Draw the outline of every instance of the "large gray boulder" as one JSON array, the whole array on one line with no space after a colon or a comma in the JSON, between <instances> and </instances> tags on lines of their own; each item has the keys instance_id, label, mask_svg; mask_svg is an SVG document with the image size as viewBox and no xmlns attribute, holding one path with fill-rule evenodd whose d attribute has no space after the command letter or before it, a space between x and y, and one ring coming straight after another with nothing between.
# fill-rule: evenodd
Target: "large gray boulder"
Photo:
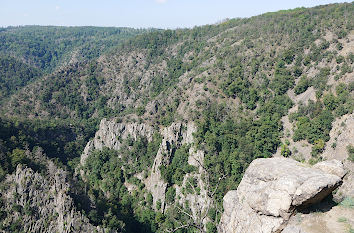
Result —
<instances>
[{"instance_id":1,"label":"large gray boulder","mask_svg":"<svg viewBox=\"0 0 354 233\"><path fill-rule=\"evenodd\" d=\"M225 233L238 232L263 233L280 232L283 230L287 222L296 209L301 209L318 202L327 196L342 183L342 179L345 173L341 162L335 161L319 163L316 167L310 167L291 159L281 158L271 158L267 159L257 159L252 162L246 171L237 191L229 191L224 198L224 212L219 227L219 232Z\"/></svg>"}]
</instances>

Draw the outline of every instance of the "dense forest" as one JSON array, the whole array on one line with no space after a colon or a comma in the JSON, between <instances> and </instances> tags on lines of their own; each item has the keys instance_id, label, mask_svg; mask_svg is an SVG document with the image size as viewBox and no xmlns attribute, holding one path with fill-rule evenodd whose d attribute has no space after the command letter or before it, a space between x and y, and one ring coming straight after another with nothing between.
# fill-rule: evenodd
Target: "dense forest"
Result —
<instances>
[{"instance_id":1,"label":"dense forest","mask_svg":"<svg viewBox=\"0 0 354 233\"><path fill-rule=\"evenodd\" d=\"M23 61L32 66L47 72L52 72L58 67L65 64L73 58L80 60L89 60L97 57L102 53L117 45L126 39L133 37L139 34L153 30L125 28L110 28L88 27L61 27L49 26L45 27L41 26L26 26L24 27L12 27L4 28L0 33L0 54L9 55Z\"/></svg>"},{"instance_id":2,"label":"dense forest","mask_svg":"<svg viewBox=\"0 0 354 233\"><path fill-rule=\"evenodd\" d=\"M1 108L0 131L0 180L6 179L6 175L14 172L18 164L23 164L39 172L44 169L26 156L26 152L42 148L48 158L71 175L71 193L77 209L83 213L93 225L121 232L215 232L222 212L222 199L227 191L236 189L248 165L256 158L269 158L279 151L282 156L306 160L296 156L296 142L307 143L311 150L308 160L311 164L321 161L334 122L342 116L354 113L354 52L352 48L354 31L354 3L345 3L275 12L249 18L239 18L212 25L173 30L79 27L46 27L36 26L0 28L0 100ZM165 205L159 201L155 202L145 183L163 140L162 130L176 122L195 124L194 143L174 144L168 161L158 169L166 186ZM106 147L92 152L82 167L79 159L86 145L95 135L103 118L112 119L118 124L136 123L152 126L154 133L150 139L146 137L119 139L122 147L118 150ZM187 200L182 204L176 190L181 188L181 196L200 195L204 188L211 204L203 218L194 213ZM200 165L204 175L197 176L199 168L188 163L191 150L203 150L204 158ZM0 229L9 233L11 224L5 223L6 213L0 212ZM286 133L284 118L289 119L293 133ZM354 162L352 146L348 146L349 159ZM86 176L78 175L77 169L82 169ZM311 95L315 98L298 101ZM128 191L127 184L136 188ZM14 232L23 231L19 225ZM199 181L205 182L203 188Z\"/></svg>"},{"instance_id":3,"label":"dense forest","mask_svg":"<svg viewBox=\"0 0 354 233\"><path fill-rule=\"evenodd\" d=\"M49 74L73 62L86 62L98 57L103 53L118 45L125 40L140 34L155 30L150 29L112 28L84 27L58 27L50 26L46 27L36 26L27 26L23 27L13 27L3 28L0 32L0 56L1 74L0 78L1 91L0 95L2 99L10 94L23 87L33 80L43 75Z\"/></svg>"}]
</instances>

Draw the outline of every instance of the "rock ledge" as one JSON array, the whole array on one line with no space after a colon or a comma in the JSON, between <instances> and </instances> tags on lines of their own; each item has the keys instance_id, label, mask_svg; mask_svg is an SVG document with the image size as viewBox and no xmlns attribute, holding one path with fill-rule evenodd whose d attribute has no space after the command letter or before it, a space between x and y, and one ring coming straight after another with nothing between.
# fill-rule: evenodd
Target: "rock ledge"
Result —
<instances>
[{"instance_id":1,"label":"rock ledge","mask_svg":"<svg viewBox=\"0 0 354 233\"><path fill-rule=\"evenodd\" d=\"M288 220L297 208L304 208L320 201L327 196L342 183L342 179L345 173L341 162L337 161L325 161L313 167L309 167L292 159L280 158L270 158L268 159L257 159L252 162L246 171L244 176L237 190L229 191L224 198L224 212L219 227L219 232L226 233L235 232L239 233L244 232L266 233L281 232L284 228Z\"/></svg>"}]
</instances>

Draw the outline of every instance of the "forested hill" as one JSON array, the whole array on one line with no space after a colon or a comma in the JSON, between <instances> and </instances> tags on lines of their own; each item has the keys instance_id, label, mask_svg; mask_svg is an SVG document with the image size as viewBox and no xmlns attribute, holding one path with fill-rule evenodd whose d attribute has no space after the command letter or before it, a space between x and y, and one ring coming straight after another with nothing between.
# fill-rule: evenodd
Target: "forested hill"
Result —
<instances>
[{"instance_id":1,"label":"forested hill","mask_svg":"<svg viewBox=\"0 0 354 233\"><path fill-rule=\"evenodd\" d=\"M181 104L181 96L192 101L203 99L203 95L214 100L219 99L234 101L241 101L246 109L254 109L275 94L280 95L293 88L298 78L305 78L306 71L316 69L310 74L317 77L316 70L327 67L316 64L339 57L339 67L343 70L342 74L347 73L348 60L340 58L350 55L348 51L341 48L346 37L351 36L352 26L351 12L354 4L323 6L310 9L303 8L266 14L246 19L233 19L220 24L198 27L193 29L157 31L135 37L124 43L115 50L105 54L96 59L84 63L74 62L18 93L10 103L21 102L19 108L5 109L7 114L23 116L32 114L63 118L87 119L93 116L107 116L126 115L138 109L143 109L147 104L156 100L161 106L159 113L166 112L166 117L177 114L168 114L186 105ZM324 85L321 78L309 78L316 82L315 88L323 92ZM183 95L174 95L175 90L179 90ZM94 46L84 52L95 51ZM174 106L176 97L179 101L178 106ZM81 32L77 27L74 32ZM26 112L24 108L32 110ZM194 98L189 97L200 94ZM26 55L26 49L22 55ZM41 54L40 50L35 52Z\"/></svg>"},{"instance_id":2,"label":"forested hill","mask_svg":"<svg viewBox=\"0 0 354 233\"><path fill-rule=\"evenodd\" d=\"M63 65L71 59L78 59L76 60L97 58L98 56L126 39L151 30L126 28L90 27L69 27L47 26L23 26L19 27L11 27L3 28L0 32L0 54L5 55L9 55L23 61L32 66L48 72L53 71L58 65Z\"/></svg>"},{"instance_id":3,"label":"forested hill","mask_svg":"<svg viewBox=\"0 0 354 233\"><path fill-rule=\"evenodd\" d=\"M96 58L110 49L117 46L124 41L137 35L151 31L155 29L110 28L94 27L69 27L47 26L22 26L20 27L13 27L1 28L0 33L0 81L1 89L0 98L3 98L26 85L31 80L41 76L49 74L59 68L62 68L72 63L85 62Z\"/></svg>"},{"instance_id":4,"label":"forested hill","mask_svg":"<svg viewBox=\"0 0 354 233\"><path fill-rule=\"evenodd\" d=\"M349 141L341 141L338 132L350 132L338 122L353 118L354 100L354 17L354 2L273 12L253 17L232 19L218 24L175 30L139 30L123 28L64 27L42 27L34 26L0 29L0 80L1 96L0 147L1 163L0 178L15 171L17 165L21 163L46 175L29 157L40 147L59 166L79 176L70 181L70 191L76 208L88 218L91 224L118 231L137 232L215 232L223 210L222 199L229 190L236 189L247 167L255 159L276 156L291 157L305 163L313 164L324 159L328 150L353 151ZM5 215L0 215L5 230L22 228L14 223L20 220L10 213L10 206ZM190 157L202 155L199 163L191 164ZM88 160L80 158L83 153ZM95 136L100 121L100 128Z\"/></svg>"}]
</instances>

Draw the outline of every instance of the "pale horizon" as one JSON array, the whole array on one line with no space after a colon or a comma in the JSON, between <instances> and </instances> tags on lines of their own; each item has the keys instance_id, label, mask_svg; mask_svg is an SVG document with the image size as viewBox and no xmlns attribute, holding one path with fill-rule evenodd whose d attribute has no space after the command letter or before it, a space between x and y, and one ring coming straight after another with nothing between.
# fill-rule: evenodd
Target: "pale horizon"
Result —
<instances>
[{"instance_id":1,"label":"pale horizon","mask_svg":"<svg viewBox=\"0 0 354 233\"><path fill-rule=\"evenodd\" d=\"M309 1L303 0L287 2L278 0L265 1L257 0L251 0L246 3L238 1L226 0L192 0L132 0L128 1L120 0L106 0L98 1L90 0L86 1L80 0L73 1L65 0L36 0L32 1L24 0L4 0L0 12L0 27L37 25L40 26L87 26L110 27L149 28L174 29L179 28L191 28L191 27L217 23L228 18L244 18L258 15L269 12L292 9L300 7L311 7L335 3L351 2L349 1L337 1L327 0Z\"/></svg>"}]
</instances>

